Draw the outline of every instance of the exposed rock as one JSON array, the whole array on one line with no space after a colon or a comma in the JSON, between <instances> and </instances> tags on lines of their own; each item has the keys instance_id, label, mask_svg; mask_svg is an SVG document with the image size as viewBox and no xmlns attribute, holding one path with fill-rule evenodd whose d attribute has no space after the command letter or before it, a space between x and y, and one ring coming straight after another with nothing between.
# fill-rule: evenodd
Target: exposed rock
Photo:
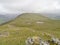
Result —
<instances>
[{"instance_id":1,"label":"exposed rock","mask_svg":"<svg viewBox=\"0 0 60 45\"><path fill-rule=\"evenodd\" d=\"M45 22L37 21L39 22L35 22L38 24L43 24Z\"/></svg>"}]
</instances>

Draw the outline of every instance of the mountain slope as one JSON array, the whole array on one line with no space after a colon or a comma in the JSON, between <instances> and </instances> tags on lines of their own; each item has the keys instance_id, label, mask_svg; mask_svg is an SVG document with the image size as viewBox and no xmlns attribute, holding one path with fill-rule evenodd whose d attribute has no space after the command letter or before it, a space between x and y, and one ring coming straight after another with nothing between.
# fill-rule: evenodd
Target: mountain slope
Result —
<instances>
[{"instance_id":1,"label":"mountain slope","mask_svg":"<svg viewBox=\"0 0 60 45\"><path fill-rule=\"evenodd\" d=\"M29 23L33 23L37 21L42 21L40 22L51 20L49 19L48 18L43 16L39 14L30 14L26 13L28 14L23 14L19 16L18 17L15 21L14 19L14 22L11 24L20 25L18 26L26 25L27 23L31 22ZM16 24L16 23L17 23L18 24ZM21 24L19 24L19 23L20 23ZM26 23L26 24L25 24L25 23Z\"/></svg>"},{"instance_id":2,"label":"mountain slope","mask_svg":"<svg viewBox=\"0 0 60 45\"><path fill-rule=\"evenodd\" d=\"M35 36L39 36L43 39L46 40L47 38L48 37L49 40L51 38L49 37L44 34L46 33L52 35L52 34L57 37L60 38L60 21L56 20L52 20L46 17L40 15L42 14L38 14L34 13L36 14L32 13L26 13L24 14L23 14L19 16L14 20L12 20L12 21L7 23L7 24L0 26L0 38L1 42L0 40L0 45L25 45L25 41L28 37Z\"/></svg>"}]
</instances>

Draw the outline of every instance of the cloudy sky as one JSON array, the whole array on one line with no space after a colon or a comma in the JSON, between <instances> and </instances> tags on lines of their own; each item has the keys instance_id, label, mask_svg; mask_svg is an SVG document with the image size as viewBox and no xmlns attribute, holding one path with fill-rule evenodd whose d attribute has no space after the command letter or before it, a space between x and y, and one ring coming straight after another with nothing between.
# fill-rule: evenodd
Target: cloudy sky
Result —
<instances>
[{"instance_id":1,"label":"cloudy sky","mask_svg":"<svg viewBox=\"0 0 60 45\"><path fill-rule=\"evenodd\" d=\"M55 13L59 13L60 11L60 0L0 0L0 14L18 14L23 12L27 13L28 12L33 12L37 13L35 12L40 13L46 12L49 13L53 13L51 12Z\"/></svg>"}]
</instances>

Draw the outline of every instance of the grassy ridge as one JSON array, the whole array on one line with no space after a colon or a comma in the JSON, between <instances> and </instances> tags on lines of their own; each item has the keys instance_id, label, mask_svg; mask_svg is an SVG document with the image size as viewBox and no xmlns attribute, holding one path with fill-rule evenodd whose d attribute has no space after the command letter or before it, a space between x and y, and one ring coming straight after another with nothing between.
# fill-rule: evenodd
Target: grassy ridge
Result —
<instances>
[{"instance_id":1,"label":"grassy ridge","mask_svg":"<svg viewBox=\"0 0 60 45\"><path fill-rule=\"evenodd\" d=\"M21 16L17 16L19 17L17 18L13 21L2 26L0 26L0 45L25 45L25 39L26 41L27 37L34 36L39 36L43 39L46 40L47 38L46 34L45 36L44 33L51 34L55 35L56 37L60 38L60 21L56 20L52 20L46 17L42 16L40 15L42 14L31 14L25 13L27 14L22 14ZM48 39L50 39L49 36Z\"/></svg>"}]
</instances>

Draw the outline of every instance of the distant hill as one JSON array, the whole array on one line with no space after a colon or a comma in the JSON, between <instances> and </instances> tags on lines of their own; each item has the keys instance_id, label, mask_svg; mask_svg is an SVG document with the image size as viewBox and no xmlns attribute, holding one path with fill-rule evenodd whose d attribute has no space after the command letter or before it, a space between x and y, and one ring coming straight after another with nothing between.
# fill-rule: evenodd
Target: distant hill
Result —
<instances>
[{"instance_id":1,"label":"distant hill","mask_svg":"<svg viewBox=\"0 0 60 45\"><path fill-rule=\"evenodd\" d=\"M56 18L58 20L60 20L60 16L55 16L57 17L53 17Z\"/></svg>"},{"instance_id":2,"label":"distant hill","mask_svg":"<svg viewBox=\"0 0 60 45\"><path fill-rule=\"evenodd\" d=\"M16 18L16 14L15 16L11 15L0 15L0 24L2 24L11 20L15 19Z\"/></svg>"},{"instance_id":3,"label":"distant hill","mask_svg":"<svg viewBox=\"0 0 60 45\"><path fill-rule=\"evenodd\" d=\"M0 15L0 24L6 22L8 19L9 18L4 15Z\"/></svg>"},{"instance_id":4,"label":"distant hill","mask_svg":"<svg viewBox=\"0 0 60 45\"><path fill-rule=\"evenodd\" d=\"M58 12L57 14L53 13L44 13L43 16L45 16L51 19L58 20L60 20L60 14Z\"/></svg>"}]
</instances>

